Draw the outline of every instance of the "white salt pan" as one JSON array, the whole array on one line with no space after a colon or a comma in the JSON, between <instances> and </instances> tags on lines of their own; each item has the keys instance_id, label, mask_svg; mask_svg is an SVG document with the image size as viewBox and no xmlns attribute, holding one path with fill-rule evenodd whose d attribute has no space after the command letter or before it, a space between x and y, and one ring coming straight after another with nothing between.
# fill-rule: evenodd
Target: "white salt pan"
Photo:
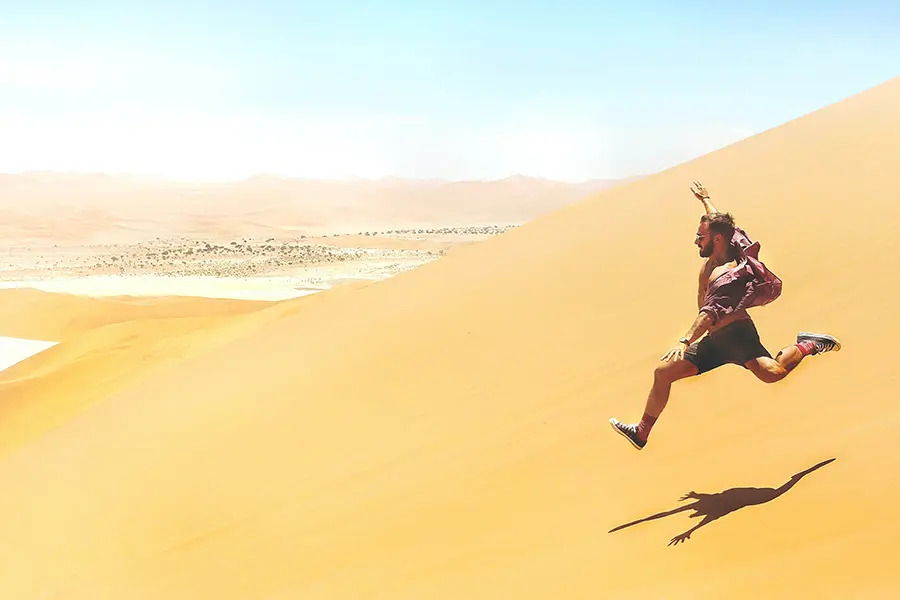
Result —
<instances>
[{"instance_id":1,"label":"white salt pan","mask_svg":"<svg viewBox=\"0 0 900 600\"><path fill-rule=\"evenodd\" d=\"M4 370L57 344L59 342L26 339L0 336L0 371Z\"/></svg>"}]
</instances>

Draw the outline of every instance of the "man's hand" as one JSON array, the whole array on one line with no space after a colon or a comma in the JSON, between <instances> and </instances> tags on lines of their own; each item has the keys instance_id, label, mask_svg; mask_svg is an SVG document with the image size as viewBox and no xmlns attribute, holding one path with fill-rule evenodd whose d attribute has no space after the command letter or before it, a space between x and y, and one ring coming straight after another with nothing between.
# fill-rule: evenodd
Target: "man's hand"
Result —
<instances>
[{"instance_id":1,"label":"man's hand","mask_svg":"<svg viewBox=\"0 0 900 600\"><path fill-rule=\"evenodd\" d=\"M685 351L688 347L688 345L680 342L667 352L661 359L662 360L667 362L670 361L676 361L682 359Z\"/></svg>"},{"instance_id":2,"label":"man's hand","mask_svg":"<svg viewBox=\"0 0 900 600\"><path fill-rule=\"evenodd\" d=\"M709 200L709 195L707 191L700 182L693 182L697 187L696 191L692 185L691 190L692 192L700 201Z\"/></svg>"},{"instance_id":3,"label":"man's hand","mask_svg":"<svg viewBox=\"0 0 900 600\"><path fill-rule=\"evenodd\" d=\"M709 194L703 185L699 182L696 181L692 183L698 188L696 190L692 185L691 190L695 197L703 203L706 213L711 214L718 212L714 205L711 202Z\"/></svg>"}]
</instances>

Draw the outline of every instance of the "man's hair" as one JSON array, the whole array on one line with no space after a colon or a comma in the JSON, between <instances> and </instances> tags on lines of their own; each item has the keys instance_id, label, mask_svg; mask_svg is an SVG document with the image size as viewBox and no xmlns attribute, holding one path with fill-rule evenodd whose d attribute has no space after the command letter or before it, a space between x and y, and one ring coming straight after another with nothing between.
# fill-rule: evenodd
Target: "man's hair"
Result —
<instances>
[{"instance_id":1,"label":"man's hair","mask_svg":"<svg viewBox=\"0 0 900 600\"><path fill-rule=\"evenodd\" d=\"M715 234L722 234L725 239L726 243L730 242L735 230L735 222L731 213L714 213L702 216L700 221L708 223L710 231Z\"/></svg>"}]
</instances>

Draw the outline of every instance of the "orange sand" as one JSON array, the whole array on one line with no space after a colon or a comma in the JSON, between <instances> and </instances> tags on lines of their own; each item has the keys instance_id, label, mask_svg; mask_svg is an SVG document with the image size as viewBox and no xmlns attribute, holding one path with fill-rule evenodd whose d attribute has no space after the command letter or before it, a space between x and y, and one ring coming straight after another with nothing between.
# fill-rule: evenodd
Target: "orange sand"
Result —
<instances>
[{"instance_id":1,"label":"orange sand","mask_svg":"<svg viewBox=\"0 0 900 600\"><path fill-rule=\"evenodd\" d=\"M900 592L897 558L900 453L895 344L900 173L900 79L709 155L573 205L392 279L268 305L203 300L176 309L162 299L141 308L42 296L40 303L15 305L35 332L51 326L66 333L63 343L6 373L0 391L5 402L17 380L39 378L14 405L37 408L28 424L0 432L7 444L0 458L0 598L62 600L207 598L230 599L594 599L895 598ZM845 344L841 352L808 359L784 381L768 386L737 366L678 383L646 449L639 453L609 429L607 418L638 419L656 361L694 320L699 260L692 242L701 207L687 188L698 178L762 247L761 257L786 283L777 303L752 311L765 344L774 352L804 330L832 332ZM722 494L695 505L716 519L673 548L668 542L701 520L684 511L615 531L610 529L692 502L678 499L690 491ZM11 318L0 327L0 335L25 334ZM791 476L834 458L787 488Z\"/></svg>"}]
</instances>

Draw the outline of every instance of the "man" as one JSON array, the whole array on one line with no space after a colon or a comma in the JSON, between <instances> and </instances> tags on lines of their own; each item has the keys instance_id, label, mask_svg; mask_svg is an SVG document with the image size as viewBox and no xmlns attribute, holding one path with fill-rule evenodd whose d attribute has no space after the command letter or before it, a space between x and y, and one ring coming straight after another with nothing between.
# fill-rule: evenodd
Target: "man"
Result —
<instances>
[{"instance_id":1,"label":"man","mask_svg":"<svg viewBox=\"0 0 900 600\"><path fill-rule=\"evenodd\" d=\"M703 203L706 213L701 218L695 241L701 257L706 259L700 271L698 298L699 314L685 335L662 358L654 373L654 381L647 400L643 417L638 424L624 424L613 418L609 419L611 426L640 450L645 447L651 429L667 404L672 384L678 380L708 372L728 363L742 366L764 382L773 383L782 380L807 356L841 350L840 342L830 335L800 332L795 343L782 349L774 359L761 343L755 326L747 312L748 308L768 304L780 296L782 282L758 259L759 243L750 241L745 232L735 225L732 215L718 212L704 187L695 181L692 193Z\"/></svg>"}]
</instances>

